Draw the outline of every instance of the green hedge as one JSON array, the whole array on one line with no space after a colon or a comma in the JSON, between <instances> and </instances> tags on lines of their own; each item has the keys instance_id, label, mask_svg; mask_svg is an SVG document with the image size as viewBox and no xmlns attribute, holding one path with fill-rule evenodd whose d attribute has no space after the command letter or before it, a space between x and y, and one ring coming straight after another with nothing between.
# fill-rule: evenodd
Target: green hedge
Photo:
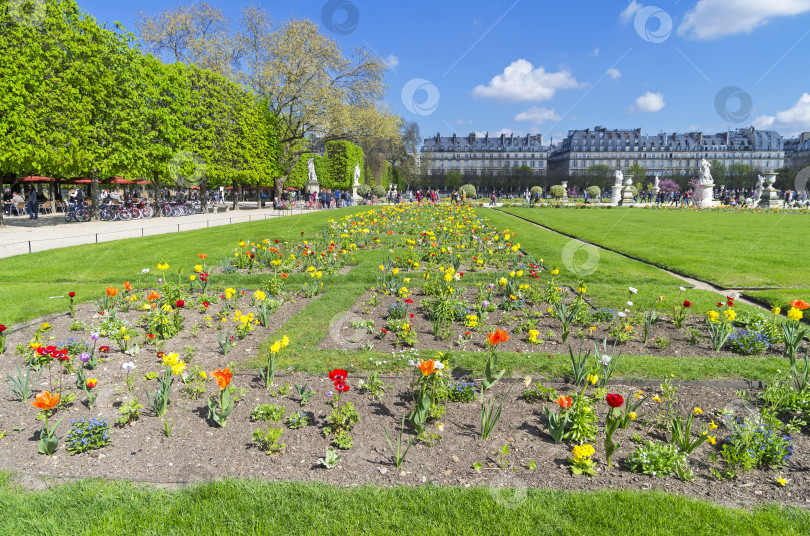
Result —
<instances>
[{"instance_id":1,"label":"green hedge","mask_svg":"<svg viewBox=\"0 0 810 536\"><path fill-rule=\"evenodd\" d=\"M308 181L308 163L310 158L314 158L315 170L320 184L323 184L325 180L328 180L329 174L328 158L308 153L304 153L294 167L288 178L284 186L304 189Z\"/></svg>"},{"instance_id":2,"label":"green hedge","mask_svg":"<svg viewBox=\"0 0 810 536\"><path fill-rule=\"evenodd\" d=\"M364 183L364 154L362 148L347 141L332 141L327 143L326 148L326 157L328 161L328 181L321 180L321 187L331 189L341 189L350 188L353 184L354 172L355 166L359 164L361 170L360 183Z\"/></svg>"}]
</instances>

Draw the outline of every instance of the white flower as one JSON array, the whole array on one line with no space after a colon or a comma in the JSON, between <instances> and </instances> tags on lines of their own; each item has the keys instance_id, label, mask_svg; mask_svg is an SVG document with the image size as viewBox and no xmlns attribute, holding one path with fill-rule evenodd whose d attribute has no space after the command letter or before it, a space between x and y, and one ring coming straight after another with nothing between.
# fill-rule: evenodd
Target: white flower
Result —
<instances>
[{"instance_id":1,"label":"white flower","mask_svg":"<svg viewBox=\"0 0 810 536\"><path fill-rule=\"evenodd\" d=\"M626 314L624 312L620 311L616 314L621 318L625 318L626 316Z\"/></svg>"},{"instance_id":2,"label":"white flower","mask_svg":"<svg viewBox=\"0 0 810 536\"><path fill-rule=\"evenodd\" d=\"M146 274L150 272L150 269L148 268L146 268L142 270L142 274Z\"/></svg>"},{"instance_id":3,"label":"white flower","mask_svg":"<svg viewBox=\"0 0 810 536\"><path fill-rule=\"evenodd\" d=\"M122 369L126 370L128 371L133 370L137 367L136 366L134 362L126 362L122 364Z\"/></svg>"},{"instance_id":4,"label":"white flower","mask_svg":"<svg viewBox=\"0 0 810 536\"><path fill-rule=\"evenodd\" d=\"M685 292L686 290L686 288L682 286L678 288L681 290L679 291Z\"/></svg>"},{"instance_id":5,"label":"white flower","mask_svg":"<svg viewBox=\"0 0 810 536\"><path fill-rule=\"evenodd\" d=\"M445 367L445 365L441 362L437 360L435 361L434 362L434 368L437 370L443 370Z\"/></svg>"},{"instance_id":6,"label":"white flower","mask_svg":"<svg viewBox=\"0 0 810 536\"><path fill-rule=\"evenodd\" d=\"M600 364L606 366L611 362L611 357L607 355L602 355L600 360L599 361Z\"/></svg>"},{"instance_id":7,"label":"white flower","mask_svg":"<svg viewBox=\"0 0 810 536\"><path fill-rule=\"evenodd\" d=\"M632 307L633 306L633 302L631 301L627 301L627 305L628 307Z\"/></svg>"},{"instance_id":8,"label":"white flower","mask_svg":"<svg viewBox=\"0 0 810 536\"><path fill-rule=\"evenodd\" d=\"M638 290L632 287L630 287L628 288L631 294L634 294L638 292Z\"/></svg>"},{"instance_id":9,"label":"white flower","mask_svg":"<svg viewBox=\"0 0 810 536\"><path fill-rule=\"evenodd\" d=\"M528 377L525 377L523 382L525 387L528 387L531 383L532 379L531 376L526 376Z\"/></svg>"}]
</instances>

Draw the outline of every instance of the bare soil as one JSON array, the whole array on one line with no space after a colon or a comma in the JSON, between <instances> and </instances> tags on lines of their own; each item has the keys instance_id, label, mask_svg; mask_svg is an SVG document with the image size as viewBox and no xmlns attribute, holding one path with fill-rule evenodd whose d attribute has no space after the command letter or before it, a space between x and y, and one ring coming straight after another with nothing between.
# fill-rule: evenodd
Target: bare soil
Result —
<instances>
[{"instance_id":1,"label":"bare soil","mask_svg":"<svg viewBox=\"0 0 810 536\"><path fill-rule=\"evenodd\" d=\"M146 347L135 359L114 349L99 367L86 375L99 378L99 397L92 412L85 406L83 393L75 391L75 375L65 373L63 380L68 392L78 393L58 431L60 446L51 458L36 453L41 425L35 418L38 410L13 398L9 389L0 390L0 431L6 432L1 441L0 469L18 472L23 480L34 485L39 479L98 477L162 483L182 483L228 477L291 481L318 481L340 484L489 486L495 499L510 504L520 500L521 489L529 487L571 490L621 489L660 489L728 504L746 505L774 501L804 507L809 506L810 478L807 434L796 434L791 462L781 473L756 470L731 481L716 481L711 475L709 454L719 448L704 443L690 458L697 480L690 482L633 474L622 463L635 447L631 436L665 439L664 432L654 425L660 406L649 400L639 411L639 419L615 435L621 446L610 469L605 463L601 423L594 458L598 463L596 477L572 476L567 462L571 446L551 442L542 406L557 407L548 402L530 404L520 398L524 385L516 383L505 401L502 418L489 440L480 440L480 402L448 403L442 432L432 425L431 432L443 436L432 447L422 442L413 446L401 471L392 464L383 429L396 438L395 429L412 407L409 375L383 377L388 389L380 402L357 389L358 376L348 378L351 389L343 398L354 403L361 418L351 433L355 444L332 471L318 465L330 442L321 431L331 407L327 404L332 385L326 376L278 375L277 384L307 384L318 391L302 409L294 388L285 396L269 396L256 372L239 373L231 384L246 391L222 429L207 418L206 398L219 392L215 382L208 381L206 396L194 401L180 394L182 383L175 380L167 417L174 421L170 437L166 438L163 421L148 408L146 393L156 389L156 382L143 380L144 373L163 370L154 347ZM306 299L283 305L268 328L257 328L255 335L240 342L225 358L218 350L215 331L203 327L195 337L186 332L166 343L164 351L182 351L187 345L197 348L190 363L208 370L251 358L270 332L306 304ZM282 455L266 455L252 440L253 431L268 424L249 420L254 406L265 403L284 405L288 414L302 410L312 413L315 423L298 431L285 428L281 441L287 445ZM698 405L705 413L695 419L698 423L718 422L718 442L730 433L716 412L728 407L739 409L743 406L732 388L692 385L679 387L677 409L684 416ZM71 419L103 418L111 423L111 444L90 454L70 455L64 446ZM10 334L6 356L0 362L0 375L13 374L23 360L14 354L15 345L29 342L34 326ZM121 403L135 396L146 406L138 420L126 427L113 426ZM88 334L67 331L73 320L63 315L50 320L54 342L78 335L88 340ZM134 392L126 393L122 362L136 361ZM442 347L424 332L430 328L425 319L415 321L426 347ZM515 471L501 472L496 457L504 444L510 445L506 465ZM513 336L505 350L538 351ZM610 390L630 397L638 386L610 384ZM77 308L77 318L91 324L94 307ZM503 380L493 391L498 398L505 396L509 384ZM187 322L200 322L203 315L187 308ZM780 474L792 482L782 489L772 482ZM36 385L37 392L48 387L47 372ZM603 401L596 407L602 424L607 407ZM571 394L569 385L555 384L560 393ZM477 334L473 344L482 344L484 334ZM126 313L134 324L139 313ZM537 469L527 468L533 460ZM480 472L472 467L481 462Z\"/></svg>"}]
</instances>

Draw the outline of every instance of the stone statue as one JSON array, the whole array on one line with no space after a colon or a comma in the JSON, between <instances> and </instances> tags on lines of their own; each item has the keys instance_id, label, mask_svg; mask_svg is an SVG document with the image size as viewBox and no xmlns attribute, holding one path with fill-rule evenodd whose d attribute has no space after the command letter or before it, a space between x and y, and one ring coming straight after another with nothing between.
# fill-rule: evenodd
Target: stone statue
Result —
<instances>
[{"instance_id":1,"label":"stone statue","mask_svg":"<svg viewBox=\"0 0 810 536\"><path fill-rule=\"evenodd\" d=\"M308 165L308 181L311 182L318 182L317 174L316 174L314 162L314 158L309 158Z\"/></svg>"},{"instance_id":2,"label":"stone statue","mask_svg":"<svg viewBox=\"0 0 810 536\"><path fill-rule=\"evenodd\" d=\"M620 170L616 170L614 174L615 179L614 186L619 187L623 186L624 179L623 172Z\"/></svg>"},{"instance_id":3,"label":"stone statue","mask_svg":"<svg viewBox=\"0 0 810 536\"><path fill-rule=\"evenodd\" d=\"M660 188L660 181L658 175L656 175L654 179L654 183L653 188L658 189Z\"/></svg>"},{"instance_id":4,"label":"stone statue","mask_svg":"<svg viewBox=\"0 0 810 536\"><path fill-rule=\"evenodd\" d=\"M360 164L356 164L354 170L354 186L358 186L360 178L361 172L359 165Z\"/></svg>"},{"instance_id":5,"label":"stone statue","mask_svg":"<svg viewBox=\"0 0 810 536\"><path fill-rule=\"evenodd\" d=\"M761 199L766 179L762 175L758 175L756 187L752 200L754 204L758 203Z\"/></svg>"},{"instance_id":6,"label":"stone statue","mask_svg":"<svg viewBox=\"0 0 810 536\"><path fill-rule=\"evenodd\" d=\"M701 160L700 165L701 170L700 173L700 183L705 185L708 184L713 184L713 180L710 169L711 165L710 164L705 158Z\"/></svg>"}]
</instances>

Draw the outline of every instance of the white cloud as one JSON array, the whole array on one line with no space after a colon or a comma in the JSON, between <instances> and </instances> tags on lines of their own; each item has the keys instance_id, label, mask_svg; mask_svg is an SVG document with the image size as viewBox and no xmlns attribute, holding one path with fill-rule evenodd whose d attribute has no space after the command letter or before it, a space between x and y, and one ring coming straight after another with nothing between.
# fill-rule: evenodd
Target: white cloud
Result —
<instances>
[{"instance_id":1,"label":"white cloud","mask_svg":"<svg viewBox=\"0 0 810 536\"><path fill-rule=\"evenodd\" d=\"M492 78L487 85L477 85L472 92L474 96L496 100L512 102L531 101L537 102L551 99L557 90L581 87L569 71L564 70L554 73L545 71L542 66L535 68L532 63L524 59L519 59L506 67L503 73Z\"/></svg>"},{"instance_id":2,"label":"white cloud","mask_svg":"<svg viewBox=\"0 0 810 536\"><path fill-rule=\"evenodd\" d=\"M475 121L471 120L458 119L454 122L458 125L462 125L473 124L474 122Z\"/></svg>"},{"instance_id":3,"label":"white cloud","mask_svg":"<svg viewBox=\"0 0 810 536\"><path fill-rule=\"evenodd\" d=\"M383 61L386 66L391 69L395 69L399 64L400 62L399 58L395 55L393 54L389 54Z\"/></svg>"},{"instance_id":4,"label":"white cloud","mask_svg":"<svg viewBox=\"0 0 810 536\"><path fill-rule=\"evenodd\" d=\"M634 0L632 0L625 9L620 15L620 21L625 24L629 23L634 17L637 11L641 9L644 5L639 3Z\"/></svg>"},{"instance_id":5,"label":"white cloud","mask_svg":"<svg viewBox=\"0 0 810 536\"><path fill-rule=\"evenodd\" d=\"M792 134L810 129L810 94L804 92L796 103L789 109L777 112L775 116L761 115L754 120L754 126L757 128L777 128L781 131L788 131Z\"/></svg>"},{"instance_id":6,"label":"white cloud","mask_svg":"<svg viewBox=\"0 0 810 536\"><path fill-rule=\"evenodd\" d=\"M541 124L548 121L559 121L560 118L553 109L549 109L544 107L540 108L533 106L529 109L519 113L514 117L514 121L524 122L525 121L532 122L536 124Z\"/></svg>"},{"instance_id":7,"label":"white cloud","mask_svg":"<svg viewBox=\"0 0 810 536\"><path fill-rule=\"evenodd\" d=\"M678 34L688 39L705 40L717 39L729 35L744 33L752 33L754 29L768 23L770 18L784 16L793 16L810 11L810 0L737 0L733 1L723 0L700 0L694 8L687 13L678 29Z\"/></svg>"},{"instance_id":8,"label":"white cloud","mask_svg":"<svg viewBox=\"0 0 810 536\"><path fill-rule=\"evenodd\" d=\"M599 48L595 48L589 55L591 57L598 57L600 52L600 50Z\"/></svg>"},{"instance_id":9,"label":"white cloud","mask_svg":"<svg viewBox=\"0 0 810 536\"><path fill-rule=\"evenodd\" d=\"M646 92L645 94L637 98L635 102L635 105L630 107L630 113L647 113L660 111L666 104L664 101L663 94L660 92L655 93L651 92Z\"/></svg>"},{"instance_id":10,"label":"white cloud","mask_svg":"<svg viewBox=\"0 0 810 536\"><path fill-rule=\"evenodd\" d=\"M618 69L614 68L611 68L607 70L607 72L608 76L612 79L617 79L621 77L621 73Z\"/></svg>"}]
</instances>

